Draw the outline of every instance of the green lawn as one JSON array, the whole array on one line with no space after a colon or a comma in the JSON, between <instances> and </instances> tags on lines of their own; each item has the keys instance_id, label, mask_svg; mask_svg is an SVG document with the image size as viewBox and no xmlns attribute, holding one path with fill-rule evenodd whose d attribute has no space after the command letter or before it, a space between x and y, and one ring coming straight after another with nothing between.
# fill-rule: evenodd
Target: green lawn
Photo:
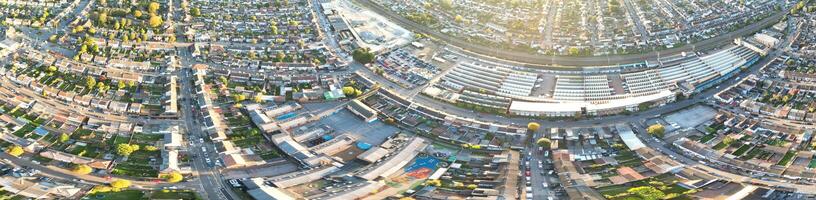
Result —
<instances>
[{"instance_id":1,"label":"green lawn","mask_svg":"<svg viewBox=\"0 0 816 200\"><path fill-rule=\"evenodd\" d=\"M147 199L149 198L145 197L143 192L142 191L134 190L124 190L126 191L112 192L98 192L91 194L86 195L87 198L93 200L138 200Z\"/></svg>"},{"instance_id":2,"label":"green lawn","mask_svg":"<svg viewBox=\"0 0 816 200\"><path fill-rule=\"evenodd\" d=\"M137 177L154 177L152 178L158 177L158 170L155 169L149 166L127 163L121 163L116 165L112 172L113 174Z\"/></svg>"},{"instance_id":3,"label":"green lawn","mask_svg":"<svg viewBox=\"0 0 816 200\"><path fill-rule=\"evenodd\" d=\"M787 166L787 165L792 159L795 155L796 155L797 151L791 150L789 150L777 164L778 165L783 166Z\"/></svg>"},{"instance_id":4,"label":"green lawn","mask_svg":"<svg viewBox=\"0 0 816 200\"><path fill-rule=\"evenodd\" d=\"M164 135L162 134L134 134L132 138L133 138L134 143L145 144L147 144L154 145L152 144L162 139Z\"/></svg>"},{"instance_id":5,"label":"green lawn","mask_svg":"<svg viewBox=\"0 0 816 200\"><path fill-rule=\"evenodd\" d=\"M187 191L173 190L164 190L160 191L156 191L151 194L150 199L170 199L197 200L202 199L194 192Z\"/></svg>"},{"instance_id":6,"label":"green lawn","mask_svg":"<svg viewBox=\"0 0 816 200\"><path fill-rule=\"evenodd\" d=\"M808 168L816 168L816 157L815 155L809 163Z\"/></svg>"},{"instance_id":7,"label":"green lawn","mask_svg":"<svg viewBox=\"0 0 816 200\"><path fill-rule=\"evenodd\" d=\"M36 125L35 127L32 123L28 123L30 124L27 124L13 133L16 136L20 137L24 137L29 133L36 129Z\"/></svg>"},{"instance_id":8,"label":"green lawn","mask_svg":"<svg viewBox=\"0 0 816 200\"><path fill-rule=\"evenodd\" d=\"M260 153L260 157L265 160L267 160L281 157L276 151L272 150L266 152Z\"/></svg>"},{"instance_id":9,"label":"green lawn","mask_svg":"<svg viewBox=\"0 0 816 200\"><path fill-rule=\"evenodd\" d=\"M701 143L706 143L711 140L715 138L716 136L716 134L708 134L704 136L699 140L700 142Z\"/></svg>"},{"instance_id":10,"label":"green lawn","mask_svg":"<svg viewBox=\"0 0 816 200\"><path fill-rule=\"evenodd\" d=\"M726 148L728 145L723 142L721 142L712 147L712 149L716 150L720 150Z\"/></svg>"},{"instance_id":11,"label":"green lawn","mask_svg":"<svg viewBox=\"0 0 816 200\"><path fill-rule=\"evenodd\" d=\"M122 175L138 177L158 177L158 170L149 164L151 159L152 158L156 158L157 162L161 162L160 151L150 151L140 150L135 152L134 152L129 156L127 161L122 163L118 163L114 168L112 173L118 175Z\"/></svg>"},{"instance_id":12,"label":"green lawn","mask_svg":"<svg viewBox=\"0 0 816 200\"><path fill-rule=\"evenodd\" d=\"M738 149L732 153L735 156L740 156L746 152L751 146L752 145L747 145L745 144L743 145Z\"/></svg>"}]
</instances>

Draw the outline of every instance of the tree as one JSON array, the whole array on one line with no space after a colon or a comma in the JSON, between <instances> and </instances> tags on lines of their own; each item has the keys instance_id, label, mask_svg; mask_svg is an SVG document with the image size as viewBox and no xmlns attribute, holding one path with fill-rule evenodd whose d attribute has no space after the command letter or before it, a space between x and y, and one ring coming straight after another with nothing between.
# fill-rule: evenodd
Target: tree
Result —
<instances>
[{"instance_id":1,"label":"tree","mask_svg":"<svg viewBox=\"0 0 816 200\"><path fill-rule=\"evenodd\" d=\"M359 49L355 49L352 53L353 60L359 63L364 64L372 63L375 59L375 55L372 53L366 48L357 48Z\"/></svg>"},{"instance_id":2,"label":"tree","mask_svg":"<svg viewBox=\"0 0 816 200\"><path fill-rule=\"evenodd\" d=\"M348 86L342 88L342 92L345 94L343 95L350 96L354 95L355 91L355 88Z\"/></svg>"},{"instance_id":3,"label":"tree","mask_svg":"<svg viewBox=\"0 0 816 200\"><path fill-rule=\"evenodd\" d=\"M533 132L537 131L540 127L540 124L539 124L535 122L529 122L527 126L528 130L532 132Z\"/></svg>"},{"instance_id":4,"label":"tree","mask_svg":"<svg viewBox=\"0 0 816 200\"><path fill-rule=\"evenodd\" d=\"M201 16L200 15L201 13L199 8L192 8L190 11L191 15L195 17Z\"/></svg>"},{"instance_id":5,"label":"tree","mask_svg":"<svg viewBox=\"0 0 816 200\"><path fill-rule=\"evenodd\" d=\"M240 102L246 100L246 95L242 94L236 94L234 95L233 96L233 97L235 101L236 102Z\"/></svg>"},{"instance_id":6,"label":"tree","mask_svg":"<svg viewBox=\"0 0 816 200\"><path fill-rule=\"evenodd\" d=\"M139 146L135 144L134 145L126 144L122 143L124 144L118 144L116 149L116 153L122 156L128 156L139 149Z\"/></svg>"},{"instance_id":7,"label":"tree","mask_svg":"<svg viewBox=\"0 0 816 200\"><path fill-rule=\"evenodd\" d=\"M580 51L577 47L570 47L568 50L569 55L579 55Z\"/></svg>"},{"instance_id":8,"label":"tree","mask_svg":"<svg viewBox=\"0 0 816 200\"><path fill-rule=\"evenodd\" d=\"M148 11L150 14L157 15L160 7L159 3L155 2L152 2L148 4Z\"/></svg>"},{"instance_id":9,"label":"tree","mask_svg":"<svg viewBox=\"0 0 816 200\"><path fill-rule=\"evenodd\" d=\"M278 51L276 57L276 58L278 61L279 62L283 62L286 56L285 55L282 51Z\"/></svg>"},{"instance_id":10,"label":"tree","mask_svg":"<svg viewBox=\"0 0 816 200\"><path fill-rule=\"evenodd\" d=\"M53 65L52 65L47 68L47 72L53 72L57 71L57 67Z\"/></svg>"},{"instance_id":11,"label":"tree","mask_svg":"<svg viewBox=\"0 0 816 200\"><path fill-rule=\"evenodd\" d=\"M229 82L227 78L223 76L220 76L219 79L225 86L228 85Z\"/></svg>"},{"instance_id":12,"label":"tree","mask_svg":"<svg viewBox=\"0 0 816 200\"><path fill-rule=\"evenodd\" d=\"M665 133L665 128L663 125L659 124L655 124L650 126L647 128L647 133L656 137L663 137L664 131Z\"/></svg>"},{"instance_id":13,"label":"tree","mask_svg":"<svg viewBox=\"0 0 816 200\"><path fill-rule=\"evenodd\" d=\"M137 17L137 19L142 17L143 15L142 11L138 10L134 10L133 15L136 19Z\"/></svg>"},{"instance_id":14,"label":"tree","mask_svg":"<svg viewBox=\"0 0 816 200\"><path fill-rule=\"evenodd\" d=\"M473 190L477 188L478 186L475 184L468 184L466 188L470 190Z\"/></svg>"},{"instance_id":15,"label":"tree","mask_svg":"<svg viewBox=\"0 0 816 200\"><path fill-rule=\"evenodd\" d=\"M439 0L439 4L442 9L448 10L452 9L452 0Z\"/></svg>"},{"instance_id":16,"label":"tree","mask_svg":"<svg viewBox=\"0 0 816 200\"><path fill-rule=\"evenodd\" d=\"M722 143L723 141L723 144L727 145L731 145L732 143L736 141L734 138L727 136L723 139Z\"/></svg>"},{"instance_id":17,"label":"tree","mask_svg":"<svg viewBox=\"0 0 816 200\"><path fill-rule=\"evenodd\" d=\"M645 200L656 200L664 198L666 196L665 193L651 186L642 186L640 187L636 187L628 189L627 192L638 196Z\"/></svg>"},{"instance_id":18,"label":"tree","mask_svg":"<svg viewBox=\"0 0 816 200\"><path fill-rule=\"evenodd\" d=\"M265 94L260 92L258 93L254 96L253 101L256 103L262 103L263 101L263 97Z\"/></svg>"},{"instance_id":19,"label":"tree","mask_svg":"<svg viewBox=\"0 0 816 200\"><path fill-rule=\"evenodd\" d=\"M20 156L24 153L24 149L20 146L18 145L14 145L6 150L7 153L15 157L19 157Z\"/></svg>"},{"instance_id":20,"label":"tree","mask_svg":"<svg viewBox=\"0 0 816 200\"><path fill-rule=\"evenodd\" d=\"M92 89L95 85L96 87L96 80L95 78L91 76L87 76L86 79L86 87L87 85L88 89Z\"/></svg>"},{"instance_id":21,"label":"tree","mask_svg":"<svg viewBox=\"0 0 816 200\"><path fill-rule=\"evenodd\" d=\"M66 133L62 133L60 136L59 141L63 143L67 142L70 138L70 136Z\"/></svg>"},{"instance_id":22,"label":"tree","mask_svg":"<svg viewBox=\"0 0 816 200\"><path fill-rule=\"evenodd\" d=\"M126 86L125 82L123 81L119 81L118 84L118 89L124 89Z\"/></svg>"},{"instance_id":23,"label":"tree","mask_svg":"<svg viewBox=\"0 0 816 200\"><path fill-rule=\"evenodd\" d=\"M103 25L107 23L108 21L108 16L107 12L103 12L99 14L98 18L98 22L99 24L103 24Z\"/></svg>"},{"instance_id":24,"label":"tree","mask_svg":"<svg viewBox=\"0 0 816 200\"><path fill-rule=\"evenodd\" d=\"M273 24L270 28L270 32L271 31L273 35L278 35L278 27L274 25Z\"/></svg>"},{"instance_id":25,"label":"tree","mask_svg":"<svg viewBox=\"0 0 816 200\"><path fill-rule=\"evenodd\" d=\"M155 28L160 27L162 25L163 21L160 16L155 15L151 15L151 16L148 23L150 27Z\"/></svg>"},{"instance_id":26,"label":"tree","mask_svg":"<svg viewBox=\"0 0 816 200\"><path fill-rule=\"evenodd\" d=\"M165 175L165 179L170 183L175 183L179 182L183 180L183 177L181 173L177 172L172 172L169 174Z\"/></svg>"},{"instance_id":27,"label":"tree","mask_svg":"<svg viewBox=\"0 0 816 200\"><path fill-rule=\"evenodd\" d=\"M70 170L74 173L83 175L90 174L93 170L92 168L87 165L83 164L78 165L74 166L72 170Z\"/></svg>"},{"instance_id":28,"label":"tree","mask_svg":"<svg viewBox=\"0 0 816 200\"><path fill-rule=\"evenodd\" d=\"M441 186L441 181L437 179L430 179L432 180L427 180L425 183L429 186L437 186L435 187Z\"/></svg>"},{"instance_id":29,"label":"tree","mask_svg":"<svg viewBox=\"0 0 816 200\"><path fill-rule=\"evenodd\" d=\"M539 138L536 142L537 145L545 148L550 148L551 142L551 140L547 138Z\"/></svg>"},{"instance_id":30,"label":"tree","mask_svg":"<svg viewBox=\"0 0 816 200\"><path fill-rule=\"evenodd\" d=\"M120 179L113 181L109 184L115 189L123 189L127 188L131 186L131 182L128 180L123 179Z\"/></svg>"}]
</instances>

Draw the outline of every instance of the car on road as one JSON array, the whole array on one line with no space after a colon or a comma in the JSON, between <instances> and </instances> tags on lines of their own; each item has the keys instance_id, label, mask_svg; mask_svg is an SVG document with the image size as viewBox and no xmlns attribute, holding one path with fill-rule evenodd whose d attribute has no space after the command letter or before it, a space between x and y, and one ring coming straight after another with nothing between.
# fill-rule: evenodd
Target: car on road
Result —
<instances>
[{"instance_id":1,"label":"car on road","mask_svg":"<svg viewBox=\"0 0 816 200\"><path fill-rule=\"evenodd\" d=\"M212 162L210 158L205 158L205 162L208 164L211 164Z\"/></svg>"},{"instance_id":2,"label":"car on road","mask_svg":"<svg viewBox=\"0 0 816 200\"><path fill-rule=\"evenodd\" d=\"M529 177L530 175L531 177L531 171L530 170L526 170L525 173L525 175Z\"/></svg>"}]
</instances>

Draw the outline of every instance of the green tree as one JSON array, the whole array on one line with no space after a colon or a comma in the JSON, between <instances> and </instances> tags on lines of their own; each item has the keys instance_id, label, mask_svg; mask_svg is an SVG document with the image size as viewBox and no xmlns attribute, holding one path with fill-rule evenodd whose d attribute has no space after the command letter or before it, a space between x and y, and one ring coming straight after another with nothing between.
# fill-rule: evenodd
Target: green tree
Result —
<instances>
[{"instance_id":1,"label":"green tree","mask_svg":"<svg viewBox=\"0 0 816 200\"><path fill-rule=\"evenodd\" d=\"M86 85L88 88L89 89L93 89L96 84L96 80L95 78L91 76L87 76L86 79Z\"/></svg>"},{"instance_id":2,"label":"green tree","mask_svg":"<svg viewBox=\"0 0 816 200\"><path fill-rule=\"evenodd\" d=\"M67 142L70 138L70 137L71 136L66 133L62 133L60 136L59 141L63 143Z\"/></svg>"},{"instance_id":3,"label":"green tree","mask_svg":"<svg viewBox=\"0 0 816 200\"><path fill-rule=\"evenodd\" d=\"M254 96L253 101L256 103L262 103L263 101L263 97L265 94L261 92L258 93Z\"/></svg>"},{"instance_id":4,"label":"green tree","mask_svg":"<svg viewBox=\"0 0 816 200\"><path fill-rule=\"evenodd\" d=\"M53 65L52 65L47 68L47 72L55 72L57 71L57 67Z\"/></svg>"},{"instance_id":5,"label":"green tree","mask_svg":"<svg viewBox=\"0 0 816 200\"><path fill-rule=\"evenodd\" d=\"M441 8L445 10L449 10L452 9L452 0L439 0L439 4Z\"/></svg>"},{"instance_id":6,"label":"green tree","mask_svg":"<svg viewBox=\"0 0 816 200\"><path fill-rule=\"evenodd\" d=\"M25 152L23 148L21 146L17 145L13 145L13 146L7 149L6 152L11 155L15 157L19 157L20 156Z\"/></svg>"},{"instance_id":7,"label":"green tree","mask_svg":"<svg viewBox=\"0 0 816 200\"><path fill-rule=\"evenodd\" d=\"M350 96L354 95L355 91L355 88L348 86L342 88L342 92L345 94L343 95Z\"/></svg>"},{"instance_id":8,"label":"green tree","mask_svg":"<svg viewBox=\"0 0 816 200\"><path fill-rule=\"evenodd\" d=\"M278 35L278 27L274 25L273 24L270 28L270 32L271 31L273 35Z\"/></svg>"},{"instance_id":9,"label":"green tree","mask_svg":"<svg viewBox=\"0 0 816 200\"><path fill-rule=\"evenodd\" d=\"M160 7L160 4L156 2L152 2L148 4L148 12L153 15L158 15L158 11Z\"/></svg>"},{"instance_id":10,"label":"green tree","mask_svg":"<svg viewBox=\"0 0 816 200\"><path fill-rule=\"evenodd\" d=\"M98 19L98 23L101 24L107 24L108 20L108 14L107 12L103 12L99 14Z\"/></svg>"},{"instance_id":11,"label":"green tree","mask_svg":"<svg viewBox=\"0 0 816 200\"><path fill-rule=\"evenodd\" d=\"M355 49L352 53L352 56L355 61L362 64L368 64L373 62L375 58L375 55L365 48L357 48L359 49Z\"/></svg>"},{"instance_id":12,"label":"green tree","mask_svg":"<svg viewBox=\"0 0 816 200\"><path fill-rule=\"evenodd\" d=\"M735 139L729 136L727 136L722 140L723 144L727 145L731 145L732 143L736 141Z\"/></svg>"},{"instance_id":13,"label":"green tree","mask_svg":"<svg viewBox=\"0 0 816 200\"><path fill-rule=\"evenodd\" d=\"M544 137L540 138L536 141L536 143L537 145L545 148L550 148L551 142L551 140L547 138L542 138Z\"/></svg>"},{"instance_id":14,"label":"green tree","mask_svg":"<svg viewBox=\"0 0 816 200\"><path fill-rule=\"evenodd\" d=\"M143 15L142 11L138 10L134 10L133 15L134 17L138 19L142 17Z\"/></svg>"},{"instance_id":15,"label":"green tree","mask_svg":"<svg viewBox=\"0 0 816 200\"><path fill-rule=\"evenodd\" d=\"M647 133L656 137L661 138L663 137L665 131L665 127L663 125L659 124L655 124L650 126L647 128Z\"/></svg>"},{"instance_id":16,"label":"green tree","mask_svg":"<svg viewBox=\"0 0 816 200\"><path fill-rule=\"evenodd\" d=\"M246 95L242 94L236 94L234 95L233 96L233 97L235 101L236 102L240 102L246 100Z\"/></svg>"},{"instance_id":17,"label":"green tree","mask_svg":"<svg viewBox=\"0 0 816 200\"><path fill-rule=\"evenodd\" d=\"M74 173L82 175L90 174L93 170L92 168L87 165L83 164L79 164L81 165L75 165L71 171Z\"/></svg>"},{"instance_id":18,"label":"green tree","mask_svg":"<svg viewBox=\"0 0 816 200\"><path fill-rule=\"evenodd\" d=\"M570 47L568 50L569 55L578 55L580 54L580 50L576 47Z\"/></svg>"},{"instance_id":19,"label":"green tree","mask_svg":"<svg viewBox=\"0 0 816 200\"><path fill-rule=\"evenodd\" d=\"M540 129L540 124L539 124L535 122L529 122L527 126L527 127L529 131L534 132Z\"/></svg>"},{"instance_id":20,"label":"green tree","mask_svg":"<svg viewBox=\"0 0 816 200\"><path fill-rule=\"evenodd\" d=\"M191 15L195 17L197 17L201 15L200 9L198 8L192 8L190 11Z\"/></svg>"},{"instance_id":21,"label":"green tree","mask_svg":"<svg viewBox=\"0 0 816 200\"><path fill-rule=\"evenodd\" d=\"M286 56L285 55L282 51L278 51L276 57L276 58L278 61L279 62L283 62Z\"/></svg>"},{"instance_id":22,"label":"green tree","mask_svg":"<svg viewBox=\"0 0 816 200\"><path fill-rule=\"evenodd\" d=\"M224 85L228 85L229 82L227 78L223 76L220 76L219 79L223 84Z\"/></svg>"},{"instance_id":23,"label":"green tree","mask_svg":"<svg viewBox=\"0 0 816 200\"><path fill-rule=\"evenodd\" d=\"M162 25L163 21L160 16L155 15L151 15L151 16L148 23L150 27L155 28L160 27Z\"/></svg>"}]
</instances>

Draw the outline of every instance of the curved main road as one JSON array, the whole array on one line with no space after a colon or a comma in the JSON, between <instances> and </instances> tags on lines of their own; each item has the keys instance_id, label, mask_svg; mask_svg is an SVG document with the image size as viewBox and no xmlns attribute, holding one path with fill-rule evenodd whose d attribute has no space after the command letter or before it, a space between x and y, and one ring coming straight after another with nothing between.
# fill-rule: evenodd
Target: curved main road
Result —
<instances>
[{"instance_id":1,"label":"curved main road","mask_svg":"<svg viewBox=\"0 0 816 200\"><path fill-rule=\"evenodd\" d=\"M716 48L731 42L735 38L754 33L774 24L784 17L788 13L780 11L760 21L744 27L735 31L702 41L680 47L640 54L576 57L578 56L561 56L545 55L525 52L506 50L498 50L494 47L485 46L467 42L455 37L444 34L430 28L409 20L369 0L353 0L361 5L387 18L393 22L405 28L431 36L464 50L468 53L480 56L486 56L511 61L523 63L528 67L565 69L575 67L556 67L551 65L562 66L599 66L636 63L649 59L655 58L659 55L669 55L696 50L703 50Z\"/></svg>"}]
</instances>

